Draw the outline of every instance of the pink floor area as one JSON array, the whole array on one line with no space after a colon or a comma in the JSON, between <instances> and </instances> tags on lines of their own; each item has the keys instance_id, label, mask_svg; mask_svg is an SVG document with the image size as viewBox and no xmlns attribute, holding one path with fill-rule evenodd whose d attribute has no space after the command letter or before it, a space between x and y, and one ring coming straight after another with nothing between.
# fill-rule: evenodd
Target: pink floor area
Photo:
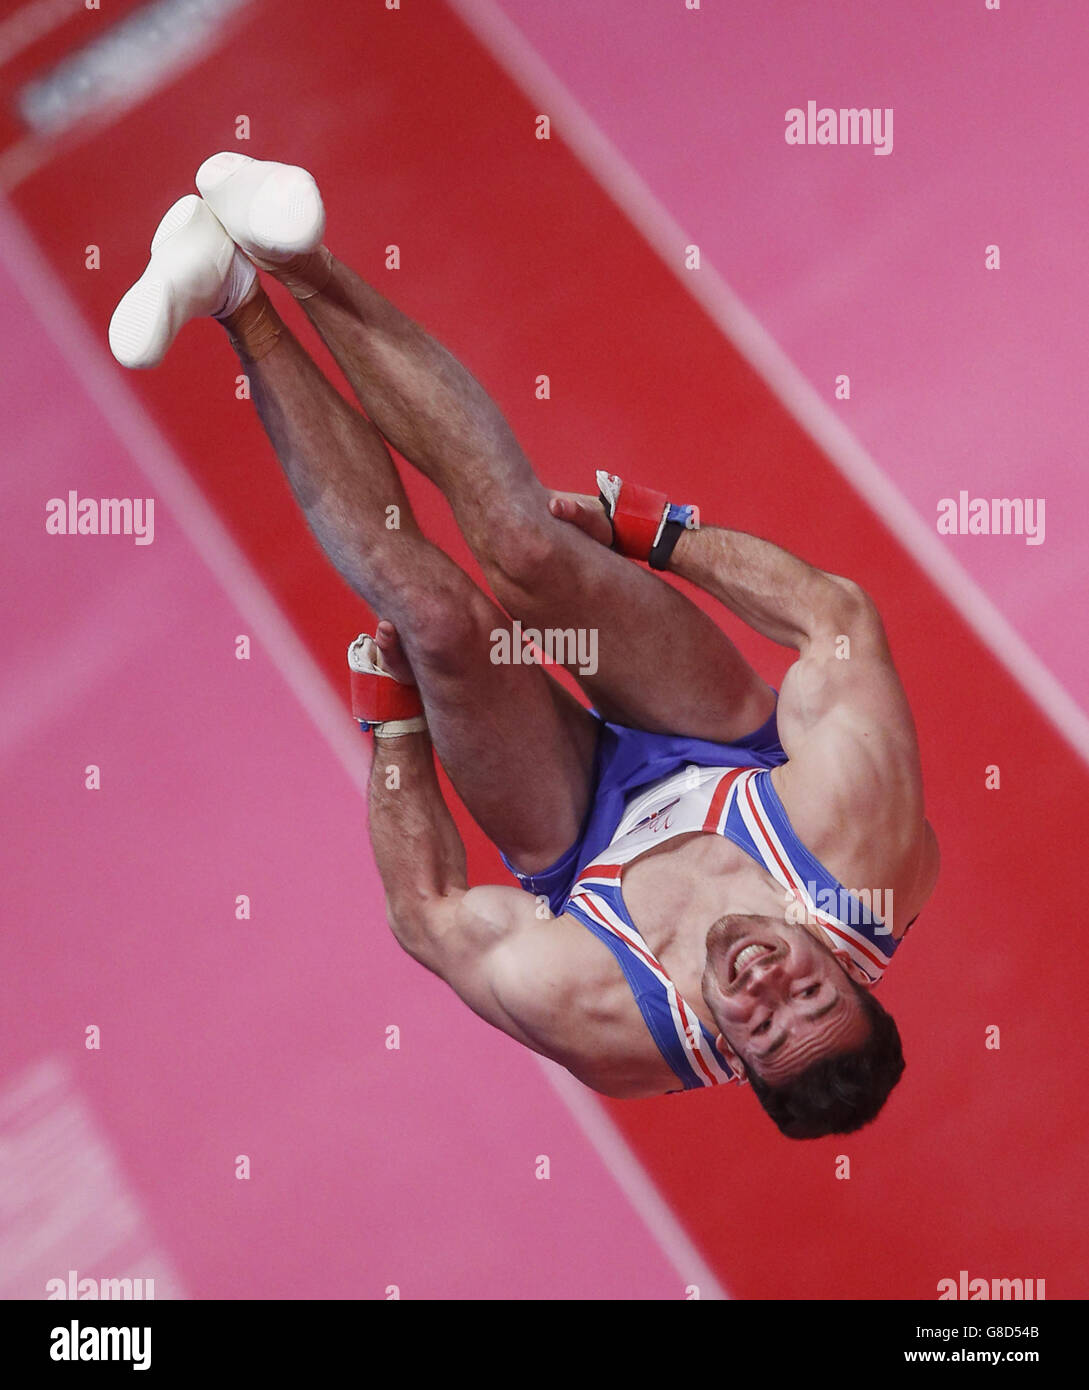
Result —
<instances>
[{"instance_id":1,"label":"pink floor area","mask_svg":"<svg viewBox=\"0 0 1089 1390\"><path fill-rule=\"evenodd\" d=\"M878 5L866 0L733 0L690 9L680 0L599 0L574 8L565 0L500 0L500 5L602 131L933 529L940 497L1045 498L1045 543L1029 546L1021 536L950 536L942 540L1074 697L1086 704L1089 646L1069 633L1071 606L1089 589L1089 554L1082 522L1089 499L1089 475L1083 465L1089 345L1084 328L1084 246L1089 204L1084 168L1070 163L1081 137L1089 39L1083 7L1070 2L987 9L982 1ZM881 157L867 147L787 146L784 113L811 100L829 107L893 108L893 153ZM493 0L455 0L462 12L487 14ZM838 373L851 377L851 400L833 399ZM985 247L999 246L1001 269L984 269Z\"/></svg>"},{"instance_id":2,"label":"pink floor area","mask_svg":"<svg viewBox=\"0 0 1089 1390\"><path fill-rule=\"evenodd\" d=\"M4 929L0 941L5 1006L0 1023L0 1296L42 1299L47 1277L156 1277L161 1296L385 1299L395 1285L403 1298L682 1298L701 1267L671 1264L621 1188L578 1125L533 1057L474 1018L445 987L402 954L387 929L358 787L274 665L253 614L235 609L160 496L153 544L138 546L131 537L46 535L46 500L56 496L145 497L156 490L105 418L94 372L64 359L5 268L0 266L0 338L5 344L5 514L2 703ZM253 637L252 660L235 660L237 635ZM236 920L237 894L250 896L251 920ZM88 765L101 768L101 790L84 789ZM99 1050L84 1046L90 1025L102 1032ZM401 1030L399 1051L386 1047L389 1025ZM249 1156L250 1179L235 1177L240 1154ZM367 745L352 742L361 772Z\"/></svg>"}]
</instances>

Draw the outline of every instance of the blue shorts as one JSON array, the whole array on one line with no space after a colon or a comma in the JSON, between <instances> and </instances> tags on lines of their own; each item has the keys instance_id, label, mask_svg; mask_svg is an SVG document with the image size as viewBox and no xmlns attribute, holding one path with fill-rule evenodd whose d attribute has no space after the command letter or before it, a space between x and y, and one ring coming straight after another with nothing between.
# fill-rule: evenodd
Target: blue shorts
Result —
<instances>
[{"instance_id":1,"label":"blue shorts","mask_svg":"<svg viewBox=\"0 0 1089 1390\"><path fill-rule=\"evenodd\" d=\"M652 733L600 720L588 812L576 840L554 864L538 874L522 875L504 855L502 860L528 893L546 896L552 913L560 914L578 875L610 843L631 792L689 765L774 768L789 761L778 736L776 711L760 729L731 745L674 735Z\"/></svg>"}]
</instances>

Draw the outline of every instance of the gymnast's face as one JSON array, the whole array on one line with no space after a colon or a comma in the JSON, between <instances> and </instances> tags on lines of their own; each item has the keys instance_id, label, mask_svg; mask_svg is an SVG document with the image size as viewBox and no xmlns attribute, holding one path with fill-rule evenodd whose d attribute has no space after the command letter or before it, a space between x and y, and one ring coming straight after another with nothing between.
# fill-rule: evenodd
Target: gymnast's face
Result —
<instances>
[{"instance_id":1,"label":"gymnast's face","mask_svg":"<svg viewBox=\"0 0 1089 1390\"><path fill-rule=\"evenodd\" d=\"M820 1058L859 1047L869 1035L869 1024L850 981L867 982L845 951L830 951L813 929L772 917L730 915L714 923L707 936L707 960L703 981L704 998L721 1032L716 1044L735 1070L754 1072L772 1086L787 1082Z\"/></svg>"}]
</instances>

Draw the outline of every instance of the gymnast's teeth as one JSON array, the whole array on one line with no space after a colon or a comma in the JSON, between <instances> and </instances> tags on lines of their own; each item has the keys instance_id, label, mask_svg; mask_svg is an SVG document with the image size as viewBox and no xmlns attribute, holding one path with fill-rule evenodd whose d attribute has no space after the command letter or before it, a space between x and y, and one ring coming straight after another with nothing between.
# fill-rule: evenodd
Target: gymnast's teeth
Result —
<instances>
[{"instance_id":1,"label":"gymnast's teeth","mask_svg":"<svg viewBox=\"0 0 1089 1390\"><path fill-rule=\"evenodd\" d=\"M733 964L733 977L737 978L752 960L760 955L769 953L773 948L763 944L753 944L744 948L738 955Z\"/></svg>"}]
</instances>

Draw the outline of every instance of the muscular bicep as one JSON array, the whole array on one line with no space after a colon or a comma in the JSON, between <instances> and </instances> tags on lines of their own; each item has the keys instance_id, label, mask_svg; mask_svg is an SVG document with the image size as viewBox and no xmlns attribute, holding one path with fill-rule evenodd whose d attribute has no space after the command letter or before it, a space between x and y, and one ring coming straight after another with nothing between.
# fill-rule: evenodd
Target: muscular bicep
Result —
<instances>
[{"instance_id":1,"label":"muscular bicep","mask_svg":"<svg viewBox=\"0 0 1089 1390\"><path fill-rule=\"evenodd\" d=\"M834 744L844 738L901 735L914 739L914 727L907 700L893 661L879 613L872 601L857 585L834 576L824 576L835 583L838 601L828 607L807 637L781 686L778 713L779 733L790 759L801 758L821 745Z\"/></svg>"},{"instance_id":2,"label":"muscular bicep","mask_svg":"<svg viewBox=\"0 0 1089 1390\"><path fill-rule=\"evenodd\" d=\"M442 979L476 1015L535 1051L543 1051L520 1021L517 1008L512 1008L508 982L512 973L512 962L519 953L519 945L537 922L536 900L520 889L497 885L485 885L424 900L411 910L411 922L403 911L391 925L400 943L413 958Z\"/></svg>"},{"instance_id":3,"label":"muscular bicep","mask_svg":"<svg viewBox=\"0 0 1089 1390\"><path fill-rule=\"evenodd\" d=\"M829 622L814 631L782 683L778 713L779 734L790 761L774 775L797 831L819 856L819 846L837 845L846 855L881 839L879 858L890 862L908 853L924 826L921 769L914 721L877 610L857 586L845 585L846 601Z\"/></svg>"}]
</instances>

